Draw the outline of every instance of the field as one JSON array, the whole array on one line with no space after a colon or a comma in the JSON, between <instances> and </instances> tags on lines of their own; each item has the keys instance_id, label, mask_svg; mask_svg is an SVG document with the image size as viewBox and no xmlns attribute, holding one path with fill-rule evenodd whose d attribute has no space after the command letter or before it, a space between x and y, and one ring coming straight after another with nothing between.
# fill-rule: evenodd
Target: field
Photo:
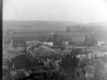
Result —
<instances>
[{"instance_id":1,"label":"field","mask_svg":"<svg viewBox=\"0 0 107 80\"><path fill-rule=\"evenodd\" d=\"M92 36L98 40L102 40L107 41L106 34L107 36L107 28L105 28L107 25L103 25L102 23L90 23L86 24L75 22L71 22L73 21L69 22L65 21L66 22L62 21L3 21L3 34L4 32L4 35L7 30L10 31L12 31L16 33L17 33L18 36L23 36L21 35L25 36L36 35L41 35L46 34L46 35L51 33L52 32L58 31L59 34L63 35L68 36L75 39L75 40L79 40L77 39L82 40L85 35ZM71 33L66 33L66 28L68 28L69 26L70 32Z\"/></svg>"}]
</instances>

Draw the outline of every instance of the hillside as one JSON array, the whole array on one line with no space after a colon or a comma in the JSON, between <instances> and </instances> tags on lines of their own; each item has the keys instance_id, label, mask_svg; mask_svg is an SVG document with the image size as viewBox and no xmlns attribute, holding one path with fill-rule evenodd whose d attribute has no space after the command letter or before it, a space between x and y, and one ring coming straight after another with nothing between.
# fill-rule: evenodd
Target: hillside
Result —
<instances>
[{"instance_id":1,"label":"hillside","mask_svg":"<svg viewBox=\"0 0 107 80\"><path fill-rule=\"evenodd\" d=\"M20 33L20 35L22 34L31 33L35 34L40 33L44 34L45 33L49 33L53 31L58 31L62 34L64 35L67 27L69 27L69 28L71 32L69 34L71 37L76 38L74 37L78 38L76 37L80 38L86 36L84 35L94 36L96 39L101 40L107 40L107 35L106 37L107 33L107 25L102 23L93 23L81 24L83 23L68 21L70 22L64 21L3 21L3 32L4 32L8 29L12 30L12 31Z\"/></svg>"},{"instance_id":2,"label":"hillside","mask_svg":"<svg viewBox=\"0 0 107 80\"><path fill-rule=\"evenodd\" d=\"M27 32L32 31L34 32L35 31L56 31L57 30L64 31L67 26L73 24L74 25L78 25L76 24L80 25L80 23L73 22L59 21L3 21L3 28L4 30L9 29L15 30L18 31L18 30L24 32L25 32L29 31Z\"/></svg>"}]
</instances>

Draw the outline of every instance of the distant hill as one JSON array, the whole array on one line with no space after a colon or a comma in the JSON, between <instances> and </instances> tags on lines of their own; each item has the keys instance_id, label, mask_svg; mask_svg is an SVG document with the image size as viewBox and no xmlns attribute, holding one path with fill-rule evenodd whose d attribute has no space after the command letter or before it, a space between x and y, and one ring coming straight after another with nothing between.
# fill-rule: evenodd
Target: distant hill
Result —
<instances>
[{"instance_id":1,"label":"distant hill","mask_svg":"<svg viewBox=\"0 0 107 80\"><path fill-rule=\"evenodd\" d=\"M25 32L29 31L27 32L32 31L56 31L57 30L64 31L67 26L73 24L73 25L77 25L77 23L76 22L72 22L58 21L3 21L3 28L4 30L9 29L11 29L16 31L20 31L24 32L25 30ZM79 24L80 26L80 23Z\"/></svg>"},{"instance_id":2,"label":"distant hill","mask_svg":"<svg viewBox=\"0 0 107 80\"><path fill-rule=\"evenodd\" d=\"M91 23L87 24L88 28L87 28L90 32L94 32L95 33L95 37L97 37L99 39L107 41L107 23Z\"/></svg>"},{"instance_id":3,"label":"distant hill","mask_svg":"<svg viewBox=\"0 0 107 80\"><path fill-rule=\"evenodd\" d=\"M92 22L94 23L89 23L85 24L77 22L69 21L41 21L37 20L39 21L3 21L3 32L4 32L8 29L10 29L14 31L15 32L20 32L18 33L23 32L25 35L27 31L28 32L34 32L34 34L37 32L43 32L47 33L45 32L59 31L61 32L62 30L62 33L65 32L67 27L69 27L70 31L71 31L69 35L72 37L79 36L77 37L81 37L78 35L82 35L81 34L85 36L86 35L96 36L95 37L96 39L101 40L107 40L107 24L105 23L96 23Z\"/></svg>"}]
</instances>

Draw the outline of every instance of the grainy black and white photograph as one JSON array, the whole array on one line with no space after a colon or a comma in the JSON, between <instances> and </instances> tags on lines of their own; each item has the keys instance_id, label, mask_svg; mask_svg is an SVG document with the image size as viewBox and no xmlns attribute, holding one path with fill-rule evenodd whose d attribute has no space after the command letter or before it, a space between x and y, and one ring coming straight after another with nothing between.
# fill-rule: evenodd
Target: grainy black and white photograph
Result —
<instances>
[{"instance_id":1,"label":"grainy black and white photograph","mask_svg":"<svg viewBox=\"0 0 107 80\"><path fill-rule=\"evenodd\" d=\"M2 41L2 80L107 80L107 0L3 0L3 21L2 32L3 36Z\"/></svg>"}]
</instances>

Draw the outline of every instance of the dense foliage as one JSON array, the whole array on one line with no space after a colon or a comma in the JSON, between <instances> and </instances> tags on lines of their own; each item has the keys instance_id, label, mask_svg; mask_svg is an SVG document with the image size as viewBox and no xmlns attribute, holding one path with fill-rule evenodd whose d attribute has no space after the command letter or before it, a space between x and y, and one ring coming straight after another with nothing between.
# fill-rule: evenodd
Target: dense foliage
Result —
<instances>
[{"instance_id":1,"label":"dense foliage","mask_svg":"<svg viewBox=\"0 0 107 80\"><path fill-rule=\"evenodd\" d=\"M62 75L66 77L65 80L105 80L103 75L104 75L103 71L104 73L104 65L102 60L100 59L92 58L94 59L90 58L92 59L83 58L81 61L80 59L76 57L77 56L73 54L73 51L71 54L67 55L63 58L61 63L60 64L61 69L61 73L64 73Z\"/></svg>"},{"instance_id":2,"label":"dense foliage","mask_svg":"<svg viewBox=\"0 0 107 80\"><path fill-rule=\"evenodd\" d=\"M79 55L83 55L81 54L88 55L88 54L87 50L86 52L81 51L81 48L80 50L78 49L71 49L73 50L67 49L63 51L59 50L58 51L56 50L52 50L52 53L50 48L49 50L44 48L41 51L40 49L38 53L40 53L39 55L33 56L33 57L28 54L25 55L25 57L27 60L24 60L23 56L21 60L21 57L15 60L21 61L17 63L21 63L19 64L16 63L16 65L20 65L22 68L25 62L23 61L26 61L27 66L29 64L31 68L33 64L34 66L39 67L39 65L43 66L44 67L44 66L46 67L41 70L43 70L43 72L47 70L46 68L47 67L49 71L50 69L50 73L47 75L49 80L52 78L55 78L52 80L106 80L103 75L104 73L103 74L104 68L104 62L99 58L94 58L96 57L88 59L87 57L82 57L80 60L80 58L76 56ZM56 69L55 73L52 73L51 70L57 68L59 69ZM17 76L21 74L21 72L19 72ZM26 64L24 67L26 68ZM49 53L51 52L51 54ZM35 64L37 65L34 65ZM38 69L39 71L39 68Z\"/></svg>"}]
</instances>

